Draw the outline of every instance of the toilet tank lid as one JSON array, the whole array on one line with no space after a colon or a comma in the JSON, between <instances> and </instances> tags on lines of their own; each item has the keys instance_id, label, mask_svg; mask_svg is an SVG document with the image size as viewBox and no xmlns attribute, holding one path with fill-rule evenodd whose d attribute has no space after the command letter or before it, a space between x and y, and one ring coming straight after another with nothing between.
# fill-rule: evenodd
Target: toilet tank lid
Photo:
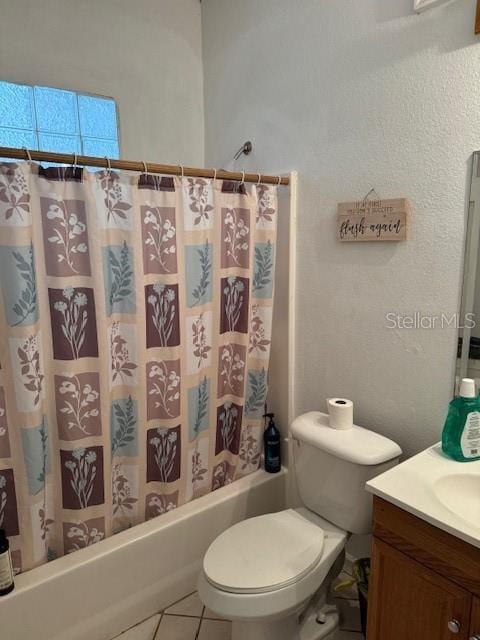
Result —
<instances>
[{"instance_id":1,"label":"toilet tank lid","mask_svg":"<svg viewBox=\"0 0 480 640\"><path fill-rule=\"evenodd\" d=\"M297 417L290 426L290 432L293 437L305 443L317 448L338 458L355 464L367 466L378 465L399 457L402 453L401 448L393 441L379 434L356 425L352 429L342 430L333 429L329 426L328 415L322 412L312 411Z\"/></svg>"}]
</instances>

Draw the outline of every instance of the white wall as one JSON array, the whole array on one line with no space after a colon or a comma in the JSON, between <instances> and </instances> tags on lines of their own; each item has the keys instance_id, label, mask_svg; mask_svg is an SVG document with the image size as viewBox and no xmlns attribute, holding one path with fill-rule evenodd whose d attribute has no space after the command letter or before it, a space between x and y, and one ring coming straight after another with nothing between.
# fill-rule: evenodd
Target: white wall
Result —
<instances>
[{"instance_id":1,"label":"white wall","mask_svg":"<svg viewBox=\"0 0 480 640\"><path fill-rule=\"evenodd\" d=\"M0 0L0 79L27 84L36 84L65 88L111 96L117 101L120 120L121 156L127 159L203 165L203 93L201 48L200 3L196 0Z\"/></svg>"},{"instance_id":2,"label":"white wall","mask_svg":"<svg viewBox=\"0 0 480 640\"><path fill-rule=\"evenodd\" d=\"M244 162L244 166L274 172L299 170L298 279L296 405L297 413L323 406L324 397L342 394L355 400L357 422L396 438L407 453L412 453L439 439L452 386L457 334L454 329L396 331L386 328L384 316L389 312L455 313L459 305L469 155L480 146L480 40L473 35L475 0L460 0L418 16L412 13L412 0L301 0L202 0L206 133L206 165L222 165L246 138L254 140L254 152ZM411 240L401 244L338 244L335 238L336 202L362 198L373 185L383 198L409 196L413 209Z\"/></svg>"}]
</instances>

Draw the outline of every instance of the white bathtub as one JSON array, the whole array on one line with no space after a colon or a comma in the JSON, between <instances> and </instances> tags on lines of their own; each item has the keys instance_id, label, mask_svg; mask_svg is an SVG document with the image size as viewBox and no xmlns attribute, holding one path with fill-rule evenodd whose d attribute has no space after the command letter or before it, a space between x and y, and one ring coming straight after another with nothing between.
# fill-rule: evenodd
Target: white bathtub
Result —
<instances>
[{"instance_id":1,"label":"white bathtub","mask_svg":"<svg viewBox=\"0 0 480 640\"><path fill-rule=\"evenodd\" d=\"M249 517L284 508L286 491L286 470L272 476L260 470L226 487L198 499L162 516L120 533L93 546L56 560L17 577L15 591L0 599L0 640L107 640L195 589L196 581L202 558L208 546L217 535L234 523Z\"/></svg>"}]
</instances>

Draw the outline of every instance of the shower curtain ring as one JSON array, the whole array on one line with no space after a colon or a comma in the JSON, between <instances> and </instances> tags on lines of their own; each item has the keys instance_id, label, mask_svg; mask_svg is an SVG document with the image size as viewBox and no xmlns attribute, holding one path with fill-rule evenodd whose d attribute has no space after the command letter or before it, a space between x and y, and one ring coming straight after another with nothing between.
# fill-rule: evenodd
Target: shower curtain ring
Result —
<instances>
[{"instance_id":1,"label":"shower curtain ring","mask_svg":"<svg viewBox=\"0 0 480 640\"><path fill-rule=\"evenodd\" d=\"M33 162L32 161L31 153L30 153L29 149L25 146L23 147L22 147L25 152L29 163Z\"/></svg>"},{"instance_id":2,"label":"shower curtain ring","mask_svg":"<svg viewBox=\"0 0 480 640\"><path fill-rule=\"evenodd\" d=\"M217 170L215 167L214 172L213 181L214 183L217 177Z\"/></svg>"},{"instance_id":3,"label":"shower curtain ring","mask_svg":"<svg viewBox=\"0 0 480 640\"><path fill-rule=\"evenodd\" d=\"M105 156L105 158L107 166L107 172L110 177L111 171L111 162L109 158L110 157Z\"/></svg>"},{"instance_id":4,"label":"shower curtain ring","mask_svg":"<svg viewBox=\"0 0 480 640\"><path fill-rule=\"evenodd\" d=\"M282 177L280 174L278 177L277 187L279 187L281 184Z\"/></svg>"},{"instance_id":5,"label":"shower curtain ring","mask_svg":"<svg viewBox=\"0 0 480 640\"><path fill-rule=\"evenodd\" d=\"M244 184L245 182L245 171L240 172L242 173L242 179L240 183L240 185Z\"/></svg>"},{"instance_id":6,"label":"shower curtain ring","mask_svg":"<svg viewBox=\"0 0 480 640\"><path fill-rule=\"evenodd\" d=\"M179 169L180 167L181 173L181 177L183 180L184 176L184 166L182 164L178 164Z\"/></svg>"},{"instance_id":7,"label":"shower curtain ring","mask_svg":"<svg viewBox=\"0 0 480 640\"><path fill-rule=\"evenodd\" d=\"M144 161L142 161L143 166L144 170L144 174L147 175L148 175L148 167L146 162Z\"/></svg>"},{"instance_id":8,"label":"shower curtain ring","mask_svg":"<svg viewBox=\"0 0 480 640\"><path fill-rule=\"evenodd\" d=\"M77 153L74 153L73 156L74 156L73 165L73 170L75 171L77 167Z\"/></svg>"},{"instance_id":9,"label":"shower curtain ring","mask_svg":"<svg viewBox=\"0 0 480 640\"><path fill-rule=\"evenodd\" d=\"M261 181L261 177L262 177L260 173L258 175L257 186L259 186Z\"/></svg>"}]
</instances>

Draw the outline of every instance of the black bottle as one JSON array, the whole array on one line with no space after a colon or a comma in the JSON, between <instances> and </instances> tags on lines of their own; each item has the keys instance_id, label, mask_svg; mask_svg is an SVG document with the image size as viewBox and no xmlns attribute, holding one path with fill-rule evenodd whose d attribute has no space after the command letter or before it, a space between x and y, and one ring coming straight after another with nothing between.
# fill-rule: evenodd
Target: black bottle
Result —
<instances>
[{"instance_id":1,"label":"black bottle","mask_svg":"<svg viewBox=\"0 0 480 640\"><path fill-rule=\"evenodd\" d=\"M9 542L3 529L0 529L0 597L9 593L14 589L14 579L9 547Z\"/></svg>"},{"instance_id":2,"label":"black bottle","mask_svg":"<svg viewBox=\"0 0 480 640\"><path fill-rule=\"evenodd\" d=\"M281 438L280 433L273 420L275 414L271 413L267 413L262 417L269 418L269 422L267 427L264 432L264 458L265 470L270 473L278 473L281 469Z\"/></svg>"}]
</instances>

